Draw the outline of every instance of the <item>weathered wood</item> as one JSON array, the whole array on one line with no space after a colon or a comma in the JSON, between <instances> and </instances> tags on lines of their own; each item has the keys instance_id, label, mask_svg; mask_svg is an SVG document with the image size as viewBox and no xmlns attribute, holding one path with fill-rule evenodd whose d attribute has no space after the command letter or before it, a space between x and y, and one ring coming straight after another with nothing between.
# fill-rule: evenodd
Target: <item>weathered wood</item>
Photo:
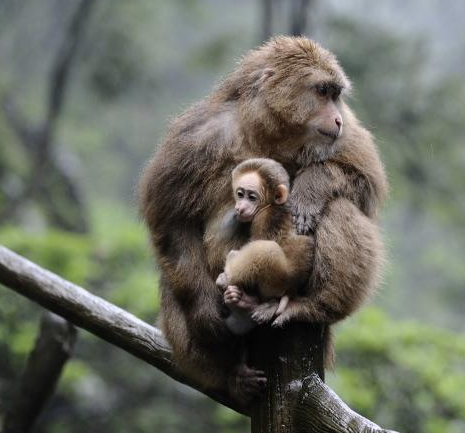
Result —
<instances>
[{"instance_id":1,"label":"weathered wood","mask_svg":"<svg viewBox=\"0 0 465 433\"><path fill-rule=\"evenodd\" d=\"M171 350L161 331L122 309L104 300L42 268L0 245L0 283L36 302L51 311L65 318L72 323L117 346L137 357L154 366L176 380L202 392L222 404L244 414L244 410L232 401L227 394L214 390L208 390L183 375L176 370L171 357Z\"/></svg>"},{"instance_id":2,"label":"weathered wood","mask_svg":"<svg viewBox=\"0 0 465 433\"><path fill-rule=\"evenodd\" d=\"M333 390L323 383L317 374L312 373L301 382L302 384L294 414L296 428L296 432L317 433L397 433L393 431L384 429L350 409L336 394Z\"/></svg>"},{"instance_id":3,"label":"weathered wood","mask_svg":"<svg viewBox=\"0 0 465 433\"><path fill-rule=\"evenodd\" d=\"M26 433L31 431L40 414L50 397L53 393L63 368L73 351L77 333L76 328L62 318L52 313L46 312L42 318L39 333L34 347L29 356L23 373L20 378L12 398L8 405L3 424L3 433Z\"/></svg>"},{"instance_id":4,"label":"weathered wood","mask_svg":"<svg viewBox=\"0 0 465 433\"><path fill-rule=\"evenodd\" d=\"M250 342L250 353L251 363L254 367L264 370L268 380L267 388L252 409L252 433L396 433L390 430L385 430L353 411L323 382L324 378L323 354L325 326L306 323L292 323L283 329L258 328L252 335Z\"/></svg>"},{"instance_id":5,"label":"weathered wood","mask_svg":"<svg viewBox=\"0 0 465 433\"><path fill-rule=\"evenodd\" d=\"M252 409L252 433L294 433L298 431L295 426L294 413L302 383L302 378L313 373L324 379L323 352L323 336L324 330L323 326L306 323L292 323L282 329L272 329L265 327L257 329L252 336L250 347L250 359L253 366L264 371L268 380L267 387L262 397Z\"/></svg>"}]
</instances>

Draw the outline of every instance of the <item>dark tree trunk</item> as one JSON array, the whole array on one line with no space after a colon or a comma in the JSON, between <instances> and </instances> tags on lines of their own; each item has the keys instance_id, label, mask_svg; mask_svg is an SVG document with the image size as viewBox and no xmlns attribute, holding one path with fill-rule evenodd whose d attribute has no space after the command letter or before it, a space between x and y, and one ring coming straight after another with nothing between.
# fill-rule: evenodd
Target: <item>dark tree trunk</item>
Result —
<instances>
[{"instance_id":1,"label":"dark tree trunk","mask_svg":"<svg viewBox=\"0 0 465 433\"><path fill-rule=\"evenodd\" d=\"M305 34L307 26L308 14L308 10L313 1L314 0L291 0L291 11L290 34L294 36L299 36Z\"/></svg>"},{"instance_id":2,"label":"dark tree trunk","mask_svg":"<svg viewBox=\"0 0 465 433\"><path fill-rule=\"evenodd\" d=\"M251 345L251 364L256 368L264 370L268 379L266 390L252 411L252 433L297 433L296 419L294 415L303 381L313 373L324 380L323 353L323 347L324 327L307 323L292 323L281 329L272 329L265 327L258 329L253 335Z\"/></svg>"},{"instance_id":3,"label":"dark tree trunk","mask_svg":"<svg viewBox=\"0 0 465 433\"><path fill-rule=\"evenodd\" d=\"M264 41L268 40L271 37L272 33L273 8L273 0L261 0L261 40Z\"/></svg>"},{"instance_id":4,"label":"dark tree trunk","mask_svg":"<svg viewBox=\"0 0 465 433\"><path fill-rule=\"evenodd\" d=\"M30 432L55 388L65 364L71 355L76 338L76 329L64 319L52 313L47 312L43 315L39 333L34 347L28 359L24 372L20 378L13 396L6 412L3 425L3 433L26 433Z\"/></svg>"}]
</instances>

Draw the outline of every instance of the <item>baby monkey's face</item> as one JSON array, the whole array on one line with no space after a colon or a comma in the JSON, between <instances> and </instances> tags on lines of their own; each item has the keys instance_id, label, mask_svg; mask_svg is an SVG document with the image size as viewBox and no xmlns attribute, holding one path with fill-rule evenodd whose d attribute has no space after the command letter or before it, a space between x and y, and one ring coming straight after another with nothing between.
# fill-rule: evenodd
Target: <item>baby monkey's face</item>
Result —
<instances>
[{"instance_id":1,"label":"baby monkey's face","mask_svg":"<svg viewBox=\"0 0 465 433\"><path fill-rule=\"evenodd\" d=\"M237 219L241 222L251 222L258 211L267 205L266 189L258 173L254 172L249 172L241 175L234 179L233 184L235 203L235 210Z\"/></svg>"}]
</instances>

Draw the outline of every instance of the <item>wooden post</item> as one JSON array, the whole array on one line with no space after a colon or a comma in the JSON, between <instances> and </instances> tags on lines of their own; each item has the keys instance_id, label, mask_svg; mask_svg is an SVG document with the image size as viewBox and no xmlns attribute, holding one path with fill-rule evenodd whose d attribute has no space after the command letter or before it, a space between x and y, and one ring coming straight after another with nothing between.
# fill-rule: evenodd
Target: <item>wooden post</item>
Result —
<instances>
[{"instance_id":1,"label":"wooden post","mask_svg":"<svg viewBox=\"0 0 465 433\"><path fill-rule=\"evenodd\" d=\"M257 401L251 412L251 433L397 433L391 430L384 429L350 409L324 382L324 352L326 327L321 325L306 323L289 323L282 329L275 329L267 327L260 327L252 334L250 344L250 365L264 371L268 379L267 387L263 394Z\"/></svg>"},{"instance_id":2,"label":"wooden post","mask_svg":"<svg viewBox=\"0 0 465 433\"><path fill-rule=\"evenodd\" d=\"M250 356L251 366L265 371L268 381L264 394L253 408L251 416L252 433L297 433L296 420L294 414L304 379L314 373L324 380L323 356L324 334L324 326L306 323L290 323L285 328L277 329L266 327L257 328L252 337ZM314 432L308 428L307 433Z\"/></svg>"}]
</instances>

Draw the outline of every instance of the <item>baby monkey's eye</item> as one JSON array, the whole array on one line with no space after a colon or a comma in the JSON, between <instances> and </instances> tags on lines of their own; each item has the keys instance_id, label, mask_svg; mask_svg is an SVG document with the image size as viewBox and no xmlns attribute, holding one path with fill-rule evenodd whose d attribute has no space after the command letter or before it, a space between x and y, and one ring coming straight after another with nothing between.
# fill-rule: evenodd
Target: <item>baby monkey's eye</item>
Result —
<instances>
[{"instance_id":1,"label":"baby monkey's eye","mask_svg":"<svg viewBox=\"0 0 465 433\"><path fill-rule=\"evenodd\" d=\"M254 194L249 194L249 200L253 202L257 200L259 198Z\"/></svg>"},{"instance_id":2,"label":"baby monkey's eye","mask_svg":"<svg viewBox=\"0 0 465 433\"><path fill-rule=\"evenodd\" d=\"M238 198L244 198L244 194L242 190L238 190L236 193Z\"/></svg>"}]
</instances>

